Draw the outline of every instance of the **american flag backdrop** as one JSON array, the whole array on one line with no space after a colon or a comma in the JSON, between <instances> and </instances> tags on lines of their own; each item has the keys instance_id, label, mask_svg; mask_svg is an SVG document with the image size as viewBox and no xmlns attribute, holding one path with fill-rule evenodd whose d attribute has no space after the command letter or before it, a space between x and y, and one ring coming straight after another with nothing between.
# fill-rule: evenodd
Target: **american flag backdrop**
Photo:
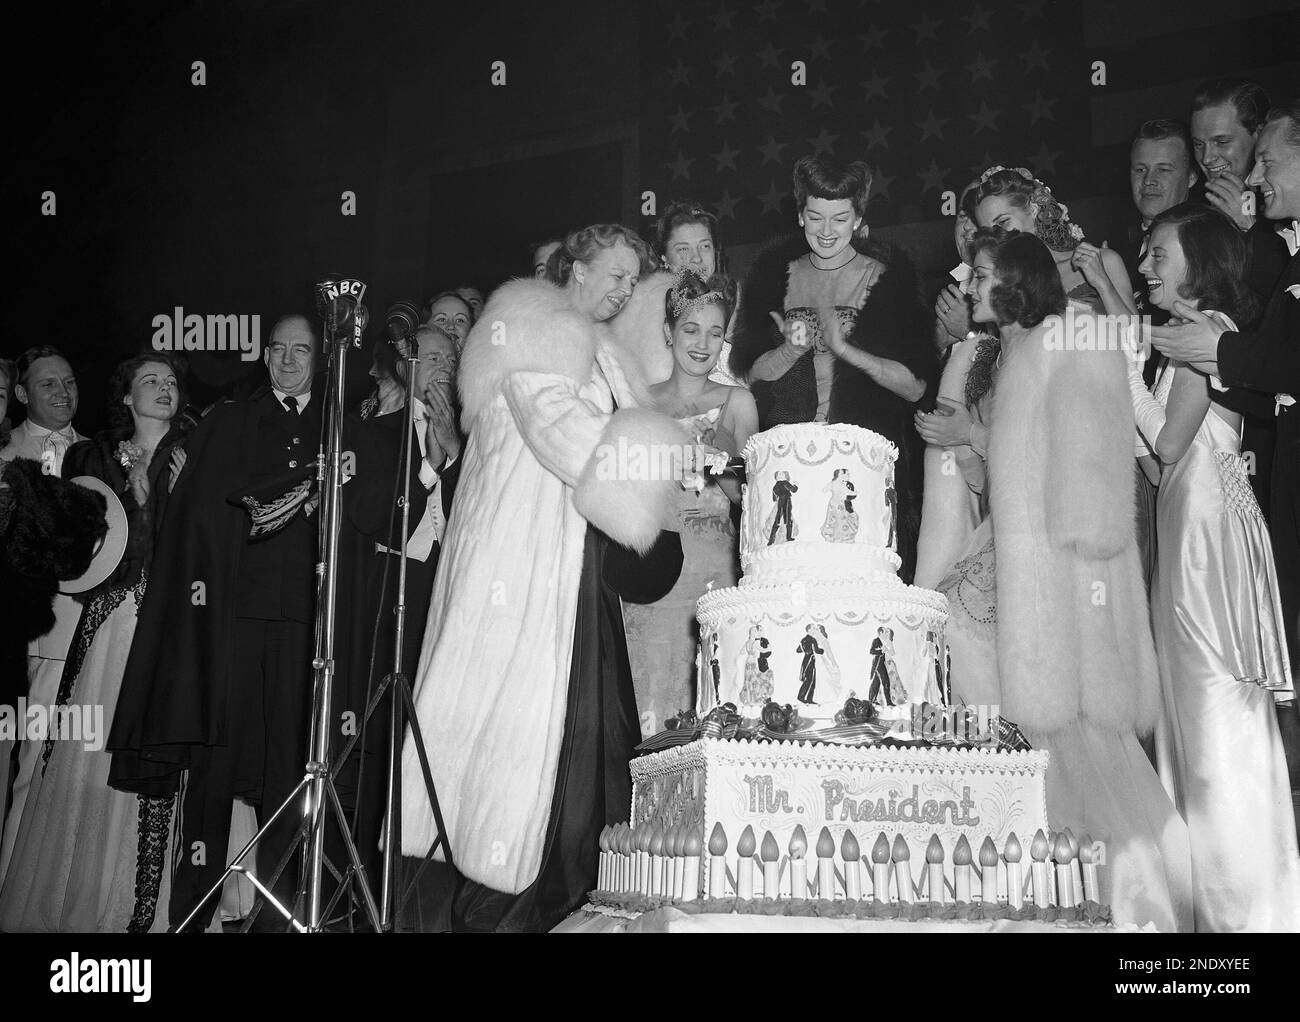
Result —
<instances>
[{"instance_id":1,"label":"american flag backdrop","mask_svg":"<svg viewBox=\"0 0 1300 1022\"><path fill-rule=\"evenodd\" d=\"M842 162L864 158L877 170L867 218L874 227L941 220L943 191L958 192L991 163L1029 167L1064 201L1111 194L1126 202L1127 140L1140 121L1156 116L1186 117L1194 83L1218 74L1255 74L1284 92L1300 90L1295 4L1265 0L1225 5L1177 4L1167 17L1114 0L981 0L960 4L930 0L711 0L693 5L656 1L642 8L640 162L644 186L659 198L688 197L716 209L728 244L745 245L793 228L791 164L805 153L825 153ZM807 81L792 82L800 60Z\"/></svg>"}]
</instances>

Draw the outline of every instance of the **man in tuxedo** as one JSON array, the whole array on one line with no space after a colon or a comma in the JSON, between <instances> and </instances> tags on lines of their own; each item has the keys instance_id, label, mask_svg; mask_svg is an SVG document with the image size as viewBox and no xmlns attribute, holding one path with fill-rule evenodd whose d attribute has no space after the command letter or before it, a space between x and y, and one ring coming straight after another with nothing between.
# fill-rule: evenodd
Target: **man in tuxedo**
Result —
<instances>
[{"instance_id":1,"label":"man in tuxedo","mask_svg":"<svg viewBox=\"0 0 1300 1022\"><path fill-rule=\"evenodd\" d=\"M45 475L61 476L64 455L72 444L85 439L71 424L79 406L76 373L59 350L51 346L38 346L27 349L17 360L14 372L14 396L26 409L26 419L13 429L9 442L0 453L0 462L23 458L39 462ZM66 657L83 605L61 592L53 598L54 627L28 644L27 683L23 688L30 705L54 705ZM4 830L0 850L0 883L7 871L22 813L43 743L21 741L15 745L17 767L13 774L12 802L7 817L3 815L4 792L0 790L0 829Z\"/></svg>"},{"instance_id":2,"label":"man in tuxedo","mask_svg":"<svg viewBox=\"0 0 1300 1022\"><path fill-rule=\"evenodd\" d=\"M1243 79L1217 79L1200 84L1192 101L1191 128L1193 152L1205 179L1204 196L1207 204L1225 213L1246 236L1250 255L1248 285L1265 301L1286 266L1287 253L1270 220L1257 214L1259 199L1247 182L1254 165L1256 144L1270 104L1266 91L1257 83Z\"/></svg>"},{"instance_id":3,"label":"man in tuxedo","mask_svg":"<svg viewBox=\"0 0 1300 1022\"><path fill-rule=\"evenodd\" d=\"M340 541L341 577L352 580L348 594L340 594L337 708L334 719L343 722L338 749L356 734L358 745L335 777L342 804L354 815L358 851L371 876L378 863L378 841L384 810L390 701L385 700L362 729L366 708L380 681L394 670L395 618L401 540L403 441L407 416L405 406L363 420L350 417L345 426L345 448L352 452L356 473L344 488L345 532ZM415 426L410 436L411 468L406 488L409 498L404 637L400 669L413 681L428 615L440 550L460 470L463 439L458 431L454 387L458 350L454 338L437 327L424 326L413 337L418 359L412 388ZM331 845L331 856L343 854L341 846Z\"/></svg>"},{"instance_id":4,"label":"man in tuxedo","mask_svg":"<svg viewBox=\"0 0 1300 1022\"><path fill-rule=\"evenodd\" d=\"M28 348L15 363L14 396L26 409L26 419L13 429L9 442L0 452L0 460L8 461L19 457L41 461L46 474L60 475L64 456L71 445L86 438L76 431L71 423L78 409L78 390L76 376L68 361L57 348L48 345Z\"/></svg>"},{"instance_id":5,"label":"man in tuxedo","mask_svg":"<svg viewBox=\"0 0 1300 1022\"><path fill-rule=\"evenodd\" d=\"M188 460L172 492L108 744L115 755L109 782L120 789L163 795L177 790L179 771L190 770L181 808L181 842L170 907L170 922L178 926L224 871L233 799L243 797L265 818L279 807L303 776L307 754L317 550L317 521L312 500L295 503L276 528L252 528L240 498L287 476L308 477L320 442L321 400L311 391L320 344L308 319L293 314L276 322L264 353L268 382L244 399L217 405L202 421L188 443ZM269 877L294 835L297 813L282 820L259 844L259 876ZM276 893L291 896L295 877L292 860ZM277 914L265 910L258 922L272 929L283 925ZM206 900L196 928L206 925L217 902Z\"/></svg>"},{"instance_id":6,"label":"man in tuxedo","mask_svg":"<svg viewBox=\"0 0 1300 1022\"><path fill-rule=\"evenodd\" d=\"M1261 320L1253 330L1227 331L1194 308L1181 303L1175 307L1178 315L1190 321L1181 326L1156 328L1151 334L1155 347L1167 355L1218 377L1224 386L1252 391L1273 407L1276 424L1276 447L1273 459L1271 534L1293 675L1300 666L1300 412L1295 400L1300 394L1300 202L1300 97L1270 111L1258 138L1255 163L1245 186L1260 189L1263 217L1286 225L1281 232L1291 257L1274 286ZM1295 702L1278 709L1295 788L1299 764Z\"/></svg>"},{"instance_id":7,"label":"man in tuxedo","mask_svg":"<svg viewBox=\"0 0 1300 1022\"><path fill-rule=\"evenodd\" d=\"M1193 150L1205 180L1204 196L1207 203L1227 215L1247 238L1249 257L1247 284L1261 300L1261 310L1286 266L1288 250L1269 219L1256 213L1261 204L1257 193L1246 184L1254 165L1256 144L1271 102L1265 90L1257 83L1243 79L1217 79L1200 84L1193 99L1191 119ZM1242 449L1253 457L1252 487L1267 518L1271 516L1271 468L1274 455L1276 421L1270 401L1258 402L1258 396L1234 390L1212 396L1221 404L1244 414ZM1249 329L1257 324L1238 324Z\"/></svg>"},{"instance_id":8,"label":"man in tuxedo","mask_svg":"<svg viewBox=\"0 0 1300 1022\"><path fill-rule=\"evenodd\" d=\"M776 473L776 480L773 486L773 497L776 503L775 512L767 545L773 545L782 526L784 524L785 542L791 542L794 537L794 524L792 516L792 495L798 490L798 486L790 481L788 472L781 470Z\"/></svg>"},{"instance_id":9,"label":"man in tuxedo","mask_svg":"<svg viewBox=\"0 0 1300 1022\"><path fill-rule=\"evenodd\" d=\"M871 659L870 688L867 701L885 706L894 706L886 657L885 642L887 630L884 626L877 629L877 636L873 641L869 649ZM883 702L879 702L878 697L883 695Z\"/></svg>"}]
</instances>

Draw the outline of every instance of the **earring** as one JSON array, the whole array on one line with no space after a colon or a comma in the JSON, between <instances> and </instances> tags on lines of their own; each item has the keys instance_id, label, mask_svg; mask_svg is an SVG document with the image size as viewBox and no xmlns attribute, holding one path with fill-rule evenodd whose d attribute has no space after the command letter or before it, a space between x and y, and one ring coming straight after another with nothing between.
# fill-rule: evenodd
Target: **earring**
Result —
<instances>
[{"instance_id":1,"label":"earring","mask_svg":"<svg viewBox=\"0 0 1300 1022\"><path fill-rule=\"evenodd\" d=\"M665 343L668 348L672 348L673 342L671 338L667 338Z\"/></svg>"}]
</instances>

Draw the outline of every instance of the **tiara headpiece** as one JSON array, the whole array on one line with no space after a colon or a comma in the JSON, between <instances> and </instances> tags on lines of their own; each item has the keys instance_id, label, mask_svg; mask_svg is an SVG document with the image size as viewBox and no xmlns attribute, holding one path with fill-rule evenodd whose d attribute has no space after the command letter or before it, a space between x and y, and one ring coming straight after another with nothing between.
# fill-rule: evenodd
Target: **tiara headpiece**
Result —
<instances>
[{"instance_id":1,"label":"tiara headpiece","mask_svg":"<svg viewBox=\"0 0 1300 1022\"><path fill-rule=\"evenodd\" d=\"M721 291L713 290L701 294L693 298L688 297L683 289L675 289L673 293L672 306L675 319L680 319L683 314L697 309L706 304L715 303L725 303L725 298Z\"/></svg>"}]
</instances>

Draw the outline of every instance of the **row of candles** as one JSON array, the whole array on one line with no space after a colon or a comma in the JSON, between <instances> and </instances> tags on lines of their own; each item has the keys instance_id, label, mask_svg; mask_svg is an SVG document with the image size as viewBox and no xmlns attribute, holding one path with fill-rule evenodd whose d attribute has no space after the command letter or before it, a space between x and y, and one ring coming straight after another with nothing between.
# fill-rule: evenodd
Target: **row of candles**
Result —
<instances>
[{"instance_id":1,"label":"row of candles","mask_svg":"<svg viewBox=\"0 0 1300 1022\"><path fill-rule=\"evenodd\" d=\"M732 858L728 859L729 840L721 822L716 822L708 840L708 898L754 899L757 887L762 898L870 899L908 904L924 896L932 903L1002 903L1019 910L1029 899L1036 908L1074 908L1086 901L1100 902L1099 878L1100 850L1086 834L1077 840L1070 830L1046 833L1040 828L1031 840L1028 864L1015 832L1008 834L1000 854L990 835L985 837L976 857L963 833L952 852L952 884L945 878L945 849L937 834L932 834L925 850L925 866L919 882L913 880L910 846L902 834L878 834L866 863L853 830L845 830L837 849L829 829L822 827L815 848L815 879L808 878L808 840L801 824L795 826L783 861L775 835L766 830L760 846L750 825L742 831ZM701 828L644 824L608 826L601 831L598 890L691 902L699 898L705 845Z\"/></svg>"}]
</instances>

